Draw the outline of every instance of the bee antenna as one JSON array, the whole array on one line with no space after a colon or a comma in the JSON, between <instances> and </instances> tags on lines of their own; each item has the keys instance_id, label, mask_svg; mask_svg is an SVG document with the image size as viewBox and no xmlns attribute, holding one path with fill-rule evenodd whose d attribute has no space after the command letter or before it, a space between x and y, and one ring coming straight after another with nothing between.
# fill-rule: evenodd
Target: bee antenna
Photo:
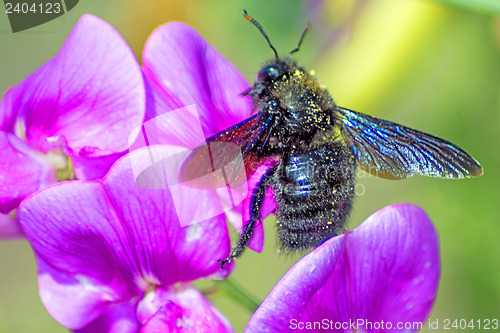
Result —
<instances>
[{"instance_id":1,"label":"bee antenna","mask_svg":"<svg viewBox=\"0 0 500 333\"><path fill-rule=\"evenodd\" d=\"M256 26L267 41L270 47L273 51L275 55L275 56L277 60L279 58L278 54L276 50L270 41L270 40L262 27L257 21L248 15L246 10L243 10L243 16L250 22Z\"/></svg>"},{"instance_id":2,"label":"bee antenna","mask_svg":"<svg viewBox=\"0 0 500 333\"><path fill-rule=\"evenodd\" d=\"M307 26L304 30L302 34L298 44L296 48L289 52L288 57L290 57L293 53L298 52L301 45L303 41L305 36L310 29L311 27L310 23L309 22Z\"/></svg>"}]
</instances>

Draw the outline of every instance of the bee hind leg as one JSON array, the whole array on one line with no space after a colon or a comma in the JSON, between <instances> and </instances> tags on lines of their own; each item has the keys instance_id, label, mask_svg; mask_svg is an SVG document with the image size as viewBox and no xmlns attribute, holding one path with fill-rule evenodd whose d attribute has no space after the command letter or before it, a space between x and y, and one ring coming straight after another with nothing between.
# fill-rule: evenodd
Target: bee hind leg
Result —
<instances>
[{"instance_id":1,"label":"bee hind leg","mask_svg":"<svg viewBox=\"0 0 500 333\"><path fill-rule=\"evenodd\" d=\"M231 260L240 256L245 250L252 237L256 223L261 220L261 207L270 181L277 167L273 167L262 177L252 193L250 208L250 219L244 227L237 244L232 249L228 257L222 260L217 260L222 270L224 265Z\"/></svg>"}]
</instances>

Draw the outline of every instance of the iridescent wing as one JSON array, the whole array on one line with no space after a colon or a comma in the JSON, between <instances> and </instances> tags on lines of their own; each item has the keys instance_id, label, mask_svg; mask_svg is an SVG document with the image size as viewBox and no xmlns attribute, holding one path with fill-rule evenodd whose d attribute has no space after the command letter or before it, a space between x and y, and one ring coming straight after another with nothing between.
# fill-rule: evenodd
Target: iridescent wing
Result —
<instances>
[{"instance_id":1,"label":"iridescent wing","mask_svg":"<svg viewBox=\"0 0 500 333\"><path fill-rule=\"evenodd\" d=\"M463 178L476 177L482 175L483 169L477 161L457 146L449 142L439 138L401 125L346 109L338 107L335 113L339 121L342 137L353 153L362 169L383 178L402 179L413 176L414 174L444 178Z\"/></svg>"},{"instance_id":2,"label":"iridescent wing","mask_svg":"<svg viewBox=\"0 0 500 333\"><path fill-rule=\"evenodd\" d=\"M188 182L197 179L204 179L203 183L197 184L201 187L216 186L230 182L236 184L242 184L247 180L268 157L262 153L269 138L273 116L262 113L257 113L249 118L208 138L204 144L198 147L188 156L181 169L181 181ZM210 176L217 170L223 170L224 180L216 179L210 180ZM240 172L241 167L245 167L245 173Z\"/></svg>"}]
</instances>

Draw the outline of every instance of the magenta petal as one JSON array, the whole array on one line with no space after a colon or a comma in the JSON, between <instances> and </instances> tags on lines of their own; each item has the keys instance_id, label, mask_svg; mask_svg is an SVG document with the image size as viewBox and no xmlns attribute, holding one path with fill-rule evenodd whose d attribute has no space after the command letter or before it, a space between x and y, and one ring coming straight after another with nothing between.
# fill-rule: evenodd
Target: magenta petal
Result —
<instances>
[{"instance_id":1,"label":"magenta petal","mask_svg":"<svg viewBox=\"0 0 500 333\"><path fill-rule=\"evenodd\" d=\"M35 148L44 152L59 146L68 156L101 156L127 149L129 135L137 135L139 127L143 119L145 110L145 95L142 75L139 66L127 44L122 38L109 24L94 16L85 15L77 23L58 54L14 89L23 92L18 94L26 119L26 134L28 142Z\"/></svg>"},{"instance_id":2,"label":"magenta petal","mask_svg":"<svg viewBox=\"0 0 500 333\"><path fill-rule=\"evenodd\" d=\"M26 143L13 134L6 132L0 131L0 212L5 214L16 208L22 200L32 193L57 181L56 171L40 153L31 149Z\"/></svg>"},{"instance_id":3,"label":"magenta petal","mask_svg":"<svg viewBox=\"0 0 500 333\"><path fill-rule=\"evenodd\" d=\"M260 253L262 251L264 243L264 231L262 223L267 217L270 214L275 212L277 205L274 198L274 195L271 188L269 187L266 192L261 208L261 220L256 224L253 236L248 245L250 249ZM277 161L273 160L269 160L265 164L261 165L249 179L248 181L249 195L242 203L242 221L238 224L233 224L237 231L241 233L242 225L247 223L250 219L250 205L253 193L263 175L276 165Z\"/></svg>"},{"instance_id":4,"label":"magenta petal","mask_svg":"<svg viewBox=\"0 0 500 333\"><path fill-rule=\"evenodd\" d=\"M106 175L109 169L113 164L117 160L126 153L116 153L108 155L99 157L73 157L72 159L74 171L77 179L84 180L92 180L102 178Z\"/></svg>"},{"instance_id":5,"label":"magenta petal","mask_svg":"<svg viewBox=\"0 0 500 333\"><path fill-rule=\"evenodd\" d=\"M186 149L193 149L197 147L205 141L205 137L200 120L198 111L195 105L190 105L185 107L179 108L157 116L144 122L141 128L141 132L134 143L130 143L130 149L132 150L147 146L158 144L167 144L182 147Z\"/></svg>"},{"instance_id":6,"label":"magenta petal","mask_svg":"<svg viewBox=\"0 0 500 333\"><path fill-rule=\"evenodd\" d=\"M23 233L17 224L15 219L8 216L9 215L0 214L0 240L11 239L17 239L24 238L24 234Z\"/></svg>"},{"instance_id":7,"label":"magenta petal","mask_svg":"<svg viewBox=\"0 0 500 333\"><path fill-rule=\"evenodd\" d=\"M114 290L104 283L100 283L83 275L71 277L61 273L51 267L42 259L38 258L39 280L40 296L47 310L58 322L67 327L73 329L81 329L86 327L99 318L103 316L114 307L113 303L121 301L121 296L117 294ZM130 307L130 304L122 307Z\"/></svg>"},{"instance_id":8,"label":"magenta petal","mask_svg":"<svg viewBox=\"0 0 500 333\"><path fill-rule=\"evenodd\" d=\"M58 320L71 320L71 327L79 326L94 320L107 312L102 302L104 298L107 303L122 303L138 297L151 286L164 286L208 276L225 277L231 272L233 265L221 270L216 260L228 256L230 244L226 223L223 216L181 228L168 188L152 190L139 187L132 166L143 170L149 163L150 154L155 154L163 147L153 147L149 150L137 150L116 162L105 179L96 181L70 181L57 184L34 195L23 201L18 210L19 223L41 262L46 262L48 268L41 267L40 284L42 299L49 312ZM72 289L77 293L82 302L61 302ZM149 181L157 182L162 180L154 177L163 175L149 174ZM66 313L74 313L73 317L67 318Z\"/></svg>"},{"instance_id":9,"label":"magenta petal","mask_svg":"<svg viewBox=\"0 0 500 333\"><path fill-rule=\"evenodd\" d=\"M288 272L254 314L247 327L246 332L262 332L268 330L284 332L292 331L298 323L321 321L326 318L334 324L362 319L366 321L392 323L394 330L398 322L423 322L429 314L436 294L440 271L438 242L436 233L431 221L420 207L408 204L400 204L385 208L371 216L359 227L353 231L329 240L301 260ZM382 332L379 330L360 326L357 330L367 332ZM350 332L353 328L348 328L339 332ZM413 332L417 329L409 329L408 332Z\"/></svg>"},{"instance_id":10,"label":"magenta petal","mask_svg":"<svg viewBox=\"0 0 500 333\"><path fill-rule=\"evenodd\" d=\"M346 254L350 257L355 254L355 259L350 264L350 269L354 277L351 281L351 288L357 292L353 294L352 305L358 305L357 312L358 317L370 319L374 321L386 318L394 323L398 322L423 322L429 314L435 299L440 273L440 263L438 237L432 222L423 209L415 205L407 204L400 204L391 206L381 210L370 217L365 224L357 228L355 232L346 235ZM378 276L375 281L369 281L368 277ZM363 303L367 305L358 306Z\"/></svg>"},{"instance_id":11,"label":"magenta petal","mask_svg":"<svg viewBox=\"0 0 500 333\"><path fill-rule=\"evenodd\" d=\"M183 329L181 327L177 327L176 322L177 318L176 313L169 308L165 308L161 307L152 317L149 318L141 328L140 333L160 333L167 332L171 333L176 332L182 333Z\"/></svg>"},{"instance_id":12,"label":"magenta petal","mask_svg":"<svg viewBox=\"0 0 500 333\"><path fill-rule=\"evenodd\" d=\"M73 330L74 333L137 333L140 328L140 324L137 319L136 310L136 305L132 304L122 304L110 306L106 313L84 328L77 330Z\"/></svg>"},{"instance_id":13,"label":"magenta petal","mask_svg":"<svg viewBox=\"0 0 500 333\"><path fill-rule=\"evenodd\" d=\"M215 274L223 276L228 274L231 269L220 270L217 260L228 255L230 244L226 223L223 216L185 227L181 227L168 189L145 189L137 186L132 163L148 165L149 156L162 147L156 147L149 150L138 150L117 161L106 178L101 181L77 181L61 183L44 190L24 201L18 212L20 223L37 254L58 270L67 275L81 274L105 282L122 294L130 294L147 287L151 283L170 284ZM152 176L151 182L162 181Z\"/></svg>"},{"instance_id":14,"label":"magenta petal","mask_svg":"<svg viewBox=\"0 0 500 333\"><path fill-rule=\"evenodd\" d=\"M262 222L258 222L255 226L252 238L248 244L248 247L252 250L258 253L261 253L263 249L264 243L264 230Z\"/></svg>"},{"instance_id":15,"label":"magenta petal","mask_svg":"<svg viewBox=\"0 0 500 333\"><path fill-rule=\"evenodd\" d=\"M274 195L271 188L267 189L263 202L261 206L261 221L256 224L253 236L248 245L249 248L259 253L262 251L264 243L264 233L263 222L270 214L275 212L277 205L275 201ZM247 216L249 211L249 210L245 208L243 216Z\"/></svg>"},{"instance_id":16,"label":"magenta petal","mask_svg":"<svg viewBox=\"0 0 500 333\"><path fill-rule=\"evenodd\" d=\"M218 265L217 260L224 257L229 253L230 241L224 216L220 215L202 222L183 227L178 217L184 213L177 211L167 184L164 188L156 189L140 188L146 183L165 184L163 177L168 171L160 168L158 173L141 174L147 178L141 178L140 187L136 182L141 175L135 172L152 166L151 156L161 156L166 147L156 146L134 151L116 163L106 178L103 183L110 200L118 215L123 217L126 222L133 225L134 233L127 236L133 238L127 242L143 244L141 248L146 255L138 257L139 266L144 274L154 276L165 286L180 281L187 281L214 274L224 276L230 273L231 268L221 270ZM198 199L196 209L206 209L205 202Z\"/></svg>"},{"instance_id":17,"label":"magenta petal","mask_svg":"<svg viewBox=\"0 0 500 333\"><path fill-rule=\"evenodd\" d=\"M187 284L184 285L176 287L172 287L167 290L163 289L158 289L150 293L139 303L138 310L138 318L144 322L141 333L185 332L216 333L233 332L229 322L198 290Z\"/></svg>"},{"instance_id":18,"label":"magenta petal","mask_svg":"<svg viewBox=\"0 0 500 333\"><path fill-rule=\"evenodd\" d=\"M147 108L145 120L142 129L142 133L138 136L138 141L147 139L148 145L157 144L168 144L193 149L205 141L205 136L200 117L200 110L193 104L180 107L175 104L168 96L161 92L161 88L156 85L151 79L146 76L145 80L147 92ZM131 147L136 148L137 143Z\"/></svg>"},{"instance_id":19,"label":"magenta petal","mask_svg":"<svg viewBox=\"0 0 500 333\"><path fill-rule=\"evenodd\" d=\"M200 113L203 129L207 137L240 121L250 116L251 112L251 102L248 97L239 96L249 88L248 84L238 71L211 46L192 28L182 23L173 22L164 25L156 29L148 39L143 52L143 64L145 73L158 88L169 100L171 105L174 103L179 107L195 104Z\"/></svg>"},{"instance_id":20,"label":"magenta petal","mask_svg":"<svg viewBox=\"0 0 500 333\"><path fill-rule=\"evenodd\" d=\"M13 89L9 89L4 95L0 103L0 131L14 132L20 106L16 104L19 101L13 95L17 92Z\"/></svg>"},{"instance_id":21,"label":"magenta petal","mask_svg":"<svg viewBox=\"0 0 500 333\"><path fill-rule=\"evenodd\" d=\"M36 255L61 274L71 278L78 275L85 276L101 283L109 285L117 295L129 296L138 293L139 289L129 275L134 273L134 263L129 261L125 247L129 244L122 239L127 237L122 221L112 206L105 190L100 182L93 182L67 181L43 190L23 201L18 210L18 217L21 228L30 242Z\"/></svg>"}]
</instances>

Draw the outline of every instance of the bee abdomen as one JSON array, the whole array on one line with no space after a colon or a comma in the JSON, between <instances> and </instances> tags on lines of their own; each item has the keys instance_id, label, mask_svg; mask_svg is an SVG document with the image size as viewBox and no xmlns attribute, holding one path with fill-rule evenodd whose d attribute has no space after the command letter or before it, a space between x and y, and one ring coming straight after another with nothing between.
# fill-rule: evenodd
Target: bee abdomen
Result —
<instances>
[{"instance_id":1,"label":"bee abdomen","mask_svg":"<svg viewBox=\"0 0 500 333\"><path fill-rule=\"evenodd\" d=\"M307 197L299 204L291 205L278 205L277 215L278 233L284 248L293 250L296 249L305 249L317 246L327 239L338 234L343 228L350 210L352 198L354 194L354 186L345 186L343 192L338 192L330 195Z\"/></svg>"},{"instance_id":2,"label":"bee abdomen","mask_svg":"<svg viewBox=\"0 0 500 333\"><path fill-rule=\"evenodd\" d=\"M278 232L283 248L292 250L299 249L305 249L317 246L343 229L347 217L351 208L351 202L354 195L354 175L355 165L352 161L351 157L342 146L331 144L319 149L299 154L291 155L280 167L275 184L273 188L278 206L276 213L278 226Z\"/></svg>"}]
</instances>

